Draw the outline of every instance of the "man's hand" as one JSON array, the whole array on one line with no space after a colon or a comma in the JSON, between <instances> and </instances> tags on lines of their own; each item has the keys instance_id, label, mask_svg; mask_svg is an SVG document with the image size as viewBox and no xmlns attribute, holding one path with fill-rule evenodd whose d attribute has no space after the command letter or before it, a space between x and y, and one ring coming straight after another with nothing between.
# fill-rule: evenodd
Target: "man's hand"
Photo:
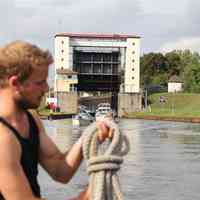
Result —
<instances>
[{"instance_id":1,"label":"man's hand","mask_svg":"<svg viewBox=\"0 0 200 200\"><path fill-rule=\"evenodd\" d=\"M102 142L106 139L108 138L111 139L113 135L114 131L114 129L109 127L107 124L108 124L110 120L109 118L105 118L104 120L98 121L96 122L98 131L98 138L100 142Z\"/></svg>"}]
</instances>

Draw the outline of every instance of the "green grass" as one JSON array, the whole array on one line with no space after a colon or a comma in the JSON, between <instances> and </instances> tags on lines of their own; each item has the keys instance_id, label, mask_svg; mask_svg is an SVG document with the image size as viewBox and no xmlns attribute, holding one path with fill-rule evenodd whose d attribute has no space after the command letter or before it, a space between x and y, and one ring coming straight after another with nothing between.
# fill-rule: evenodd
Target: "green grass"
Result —
<instances>
[{"instance_id":1,"label":"green grass","mask_svg":"<svg viewBox=\"0 0 200 200\"><path fill-rule=\"evenodd\" d=\"M73 113L61 112L52 112L51 110L47 109L41 109L36 112L40 113L38 114L43 116L56 115L67 114L71 114Z\"/></svg>"},{"instance_id":2,"label":"green grass","mask_svg":"<svg viewBox=\"0 0 200 200\"><path fill-rule=\"evenodd\" d=\"M141 112L130 113L130 116L157 116L178 117L182 117L186 118L193 117L200 117L200 94L188 93L158 93L150 96L149 98L151 102L151 108ZM166 100L166 102L164 103L160 103L159 98L160 100L160 96L164 96Z\"/></svg>"}]
</instances>

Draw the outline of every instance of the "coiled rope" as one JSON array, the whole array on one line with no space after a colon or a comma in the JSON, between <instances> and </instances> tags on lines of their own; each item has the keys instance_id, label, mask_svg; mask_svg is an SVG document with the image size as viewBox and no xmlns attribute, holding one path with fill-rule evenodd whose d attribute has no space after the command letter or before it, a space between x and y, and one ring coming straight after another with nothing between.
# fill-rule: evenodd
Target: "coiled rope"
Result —
<instances>
[{"instance_id":1,"label":"coiled rope","mask_svg":"<svg viewBox=\"0 0 200 200\"><path fill-rule=\"evenodd\" d=\"M98 140L96 122L92 123L91 125L87 127L83 133L83 156L86 161L87 169L89 176L90 181L89 182L91 189L91 200L123 200L123 196L121 190L119 179L117 172L120 168L121 163L122 164L123 160L122 156L126 155L129 150L129 143L126 137L122 135L117 124L112 121L108 121L107 124L110 128L114 128L114 131L112 139L109 139L108 146L104 152L100 152L102 151L101 146L105 143L101 144Z\"/></svg>"}]
</instances>

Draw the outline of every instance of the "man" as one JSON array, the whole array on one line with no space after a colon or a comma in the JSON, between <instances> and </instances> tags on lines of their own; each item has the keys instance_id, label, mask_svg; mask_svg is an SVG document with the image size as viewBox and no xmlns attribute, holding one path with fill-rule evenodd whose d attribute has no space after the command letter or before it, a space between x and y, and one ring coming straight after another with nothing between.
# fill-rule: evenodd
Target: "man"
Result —
<instances>
[{"instance_id":1,"label":"man","mask_svg":"<svg viewBox=\"0 0 200 200\"><path fill-rule=\"evenodd\" d=\"M53 62L52 56L48 51L44 51L37 47L28 43L20 41L16 41L7 45L0 49L0 199L11 200L40 200L41 198L39 185L37 180L38 168L38 163L43 167L54 180L64 183L67 183L72 177L79 166L82 159L82 154L81 150L82 142L82 137L74 144L70 151L65 154L61 153L49 137L48 137L40 120L36 113L32 113L27 109L34 109L38 107L43 96L48 90L47 78L49 65ZM112 131L107 128L104 122L99 122L98 126L99 132L99 139L103 140L110 135L112 135ZM77 197L76 200L89 199L89 189Z\"/></svg>"}]
</instances>

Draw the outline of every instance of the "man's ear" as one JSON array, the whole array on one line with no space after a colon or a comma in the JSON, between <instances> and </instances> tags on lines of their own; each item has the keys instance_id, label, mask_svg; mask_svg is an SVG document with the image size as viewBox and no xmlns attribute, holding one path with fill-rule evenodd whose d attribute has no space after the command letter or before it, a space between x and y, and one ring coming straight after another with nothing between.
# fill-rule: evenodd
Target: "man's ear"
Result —
<instances>
[{"instance_id":1,"label":"man's ear","mask_svg":"<svg viewBox=\"0 0 200 200\"><path fill-rule=\"evenodd\" d=\"M13 75L15 76L11 76L8 81L10 87L18 89L16 88L18 88L20 83L18 77L19 76Z\"/></svg>"}]
</instances>

